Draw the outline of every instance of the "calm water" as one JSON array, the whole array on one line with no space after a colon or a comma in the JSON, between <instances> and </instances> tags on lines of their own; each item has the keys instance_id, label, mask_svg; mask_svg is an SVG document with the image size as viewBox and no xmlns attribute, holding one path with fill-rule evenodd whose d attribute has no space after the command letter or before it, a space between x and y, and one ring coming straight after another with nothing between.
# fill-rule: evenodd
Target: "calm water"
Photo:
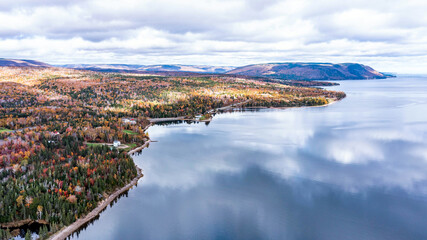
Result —
<instances>
[{"instance_id":1,"label":"calm water","mask_svg":"<svg viewBox=\"0 0 427 240\"><path fill-rule=\"evenodd\" d=\"M101 214L100 218L74 238L85 239L296 239L427 239L427 78L417 77L401 77L396 79L360 81L344 81L334 89L346 91L348 97L342 101L326 107L238 112L217 115L208 126L204 124L156 126L149 129L150 138L159 142L153 143L139 156L135 157L136 163L143 168L145 175L128 195Z\"/></svg>"}]
</instances>

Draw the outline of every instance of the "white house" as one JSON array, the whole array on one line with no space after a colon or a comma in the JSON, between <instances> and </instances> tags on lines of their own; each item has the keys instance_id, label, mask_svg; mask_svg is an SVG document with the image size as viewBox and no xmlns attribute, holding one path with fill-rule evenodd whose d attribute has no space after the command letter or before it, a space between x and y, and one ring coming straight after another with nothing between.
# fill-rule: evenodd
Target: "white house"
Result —
<instances>
[{"instance_id":1,"label":"white house","mask_svg":"<svg viewBox=\"0 0 427 240\"><path fill-rule=\"evenodd\" d=\"M121 145L121 142L116 140L116 141L113 142L113 146L117 148L118 147Z\"/></svg>"},{"instance_id":2,"label":"white house","mask_svg":"<svg viewBox=\"0 0 427 240\"><path fill-rule=\"evenodd\" d=\"M122 119L122 122L125 124L129 124L133 125L137 123L136 122L134 119L129 119L126 118Z\"/></svg>"}]
</instances>

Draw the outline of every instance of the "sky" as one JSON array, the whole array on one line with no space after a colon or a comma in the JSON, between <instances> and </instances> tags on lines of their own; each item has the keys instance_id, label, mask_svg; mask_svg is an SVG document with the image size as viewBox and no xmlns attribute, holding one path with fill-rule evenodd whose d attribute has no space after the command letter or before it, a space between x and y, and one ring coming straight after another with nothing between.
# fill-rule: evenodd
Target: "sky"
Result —
<instances>
[{"instance_id":1,"label":"sky","mask_svg":"<svg viewBox=\"0 0 427 240\"><path fill-rule=\"evenodd\" d=\"M299 62L357 62L369 65L380 71L399 73L427 73L427 0L119 0L0 0L0 58L32 59L43 61L51 64L94 63L153 64L182 64L232 66L239 66L258 63L299 61Z\"/></svg>"}]
</instances>

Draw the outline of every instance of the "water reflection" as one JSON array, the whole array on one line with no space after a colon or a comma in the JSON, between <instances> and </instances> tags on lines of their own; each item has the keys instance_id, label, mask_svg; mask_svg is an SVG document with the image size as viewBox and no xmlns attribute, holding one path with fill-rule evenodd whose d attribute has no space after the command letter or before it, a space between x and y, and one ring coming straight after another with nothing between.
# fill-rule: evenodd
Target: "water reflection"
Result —
<instances>
[{"instance_id":1,"label":"water reflection","mask_svg":"<svg viewBox=\"0 0 427 240\"><path fill-rule=\"evenodd\" d=\"M413 78L398 78L385 80L361 81L345 81L333 89L344 90L349 96L342 101L327 107L279 110L263 110L227 113L217 115L208 127L204 124L155 126L149 130L151 138L159 141L134 159L143 168L145 176L140 180L138 188L129 192L129 197L121 199L114 207L102 213L100 219L79 234L79 239L324 239L427 239L423 221L427 216L427 112L427 79Z\"/></svg>"}]
</instances>

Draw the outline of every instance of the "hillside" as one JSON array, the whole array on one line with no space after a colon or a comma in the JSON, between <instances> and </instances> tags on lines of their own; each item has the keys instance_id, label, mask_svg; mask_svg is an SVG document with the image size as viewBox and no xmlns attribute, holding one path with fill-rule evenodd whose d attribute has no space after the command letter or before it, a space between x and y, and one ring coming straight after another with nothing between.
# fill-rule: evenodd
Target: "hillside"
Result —
<instances>
[{"instance_id":1,"label":"hillside","mask_svg":"<svg viewBox=\"0 0 427 240\"><path fill-rule=\"evenodd\" d=\"M122 188L139 176L137 168L127 152L136 146L142 146L149 143L149 137L144 130L151 124L166 118L192 121L207 120L212 117L212 113L237 106L244 107L286 107L321 106L345 98L345 93L316 88L298 87L277 83L270 79L268 83L247 77L219 74L197 74L200 76L148 76L144 74L96 72L63 68L0 67L0 179L0 206L14 206L10 208L1 208L0 221L0 240L5 236L16 236L21 229L26 229L34 223L41 225L39 233L44 240L48 234L59 230L86 216L102 202L108 201L110 193ZM113 147L114 140L120 141L122 145ZM203 119L196 119L197 115L202 115ZM26 186L24 191L20 186Z\"/></svg>"},{"instance_id":2,"label":"hillside","mask_svg":"<svg viewBox=\"0 0 427 240\"><path fill-rule=\"evenodd\" d=\"M74 64L60 65L59 67L81 70L89 70L103 72L134 73L150 74L153 73L164 76L196 76L208 74L226 74L233 77L242 76L264 78L268 80L272 78L288 80L337 80L360 79L381 79L394 76L389 74L381 73L368 66L356 63L343 63L339 64L325 63L270 63L266 64L256 64L244 66L236 68L228 66L189 65L172 64L164 65L143 65L121 64ZM44 68L53 66L42 62L33 60L28 60L8 59L0 58L0 67L39 67Z\"/></svg>"},{"instance_id":3,"label":"hillside","mask_svg":"<svg viewBox=\"0 0 427 240\"><path fill-rule=\"evenodd\" d=\"M257 64L240 67L230 71L226 74L233 74L251 76L276 78L294 80L338 80L361 79L382 79L390 76L388 76L379 72L368 66L356 63L343 63L339 64L325 63L271 63L267 64Z\"/></svg>"},{"instance_id":4,"label":"hillside","mask_svg":"<svg viewBox=\"0 0 427 240\"><path fill-rule=\"evenodd\" d=\"M185 72L208 73L224 73L235 68L233 67L226 67L222 66L218 67L216 66L194 65L181 65L177 64L159 65L141 65L119 64L70 64L66 65L61 65L60 67L72 68L76 69L85 70L90 70L108 72L130 72L128 71L137 72L135 71L144 72Z\"/></svg>"},{"instance_id":5,"label":"hillside","mask_svg":"<svg viewBox=\"0 0 427 240\"><path fill-rule=\"evenodd\" d=\"M3 67L53 67L50 65L39 61L31 60L26 60L12 59L8 59L0 58L0 66Z\"/></svg>"}]
</instances>

